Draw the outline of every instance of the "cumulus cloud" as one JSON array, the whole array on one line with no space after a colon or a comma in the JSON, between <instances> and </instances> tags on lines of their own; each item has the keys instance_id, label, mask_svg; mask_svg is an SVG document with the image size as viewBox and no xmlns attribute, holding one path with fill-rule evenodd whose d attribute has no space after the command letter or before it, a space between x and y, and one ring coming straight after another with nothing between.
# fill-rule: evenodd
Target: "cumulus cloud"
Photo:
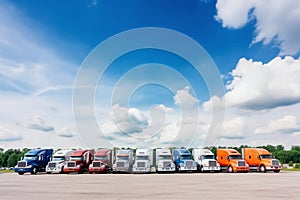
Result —
<instances>
[{"instance_id":1,"label":"cumulus cloud","mask_svg":"<svg viewBox=\"0 0 300 200\"><path fill-rule=\"evenodd\" d=\"M231 0L218 0L216 6L217 14L214 18L222 23L223 27L236 28L240 28L255 18L256 23L255 28L255 37L253 38L253 42L263 42L263 44L267 44L273 41L277 42L281 50L280 55L294 55L299 53L300 47L300 20L299 22L300 14L300 1L296 0L285 0L287 1L275 0L264 1L258 0L241 1Z\"/></svg>"},{"instance_id":2,"label":"cumulus cloud","mask_svg":"<svg viewBox=\"0 0 300 200\"><path fill-rule=\"evenodd\" d=\"M75 134L74 135L74 130L72 130L68 128L65 128L63 129L55 134L58 134L56 135L67 138L72 138Z\"/></svg>"},{"instance_id":3,"label":"cumulus cloud","mask_svg":"<svg viewBox=\"0 0 300 200\"><path fill-rule=\"evenodd\" d=\"M298 123L297 125L297 120L296 116L290 115L285 115L284 117L276 120L271 120L268 124L267 126L258 128L253 132L256 134L263 134L280 133L295 133L296 131L300 131L300 127Z\"/></svg>"},{"instance_id":4,"label":"cumulus cloud","mask_svg":"<svg viewBox=\"0 0 300 200\"><path fill-rule=\"evenodd\" d=\"M222 131L222 133L221 137L227 139L241 139L245 138L244 129L245 123L245 119L241 117L237 117L235 118L230 120L224 123Z\"/></svg>"},{"instance_id":5,"label":"cumulus cloud","mask_svg":"<svg viewBox=\"0 0 300 200\"><path fill-rule=\"evenodd\" d=\"M189 86L185 86L185 88L181 90L176 91L176 93L174 97L174 101L176 105L178 105L182 107L186 107L190 108L195 106L198 102L198 101L190 92L190 88Z\"/></svg>"},{"instance_id":6,"label":"cumulus cloud","mask_svg":"<svg viewBox=\"0 0 300 200\"><path fill-rule=\"evenodd\" d=\"M215 101L217 105L219 101L224 101L226 106L231 106L249 110L259 110L270 109L295 104L300 102L300 59L295 59L288 56L284 58L276 57L268 63L256 62L251 59L249 60L244 58L240 59L235 69L231 73L232 81L226 85L227 91L225 95L222 99L214 98L207 102L203 103L204 110L208 111L211 107L211 101Z\"/></svg>"},{"instance_id":7,"label":"cumulus cloud","mask_svg":"<svg viewBox=\"0 0 300 200\"><path fill-rule=\"evenodd\" d=\"M16 131L10 130L1 126L0 127L0 141L12 142L14 141L21 140L22 138L21 134L14 132Z\"/></svg>"},{"instance_id":8,"label":"cumulus cloud","mask_svg":"<svg viewBox=\"0 0 300 200\"><path fill-rule=\"evenodd\" d=\"M40 117L29 117L25 119L23 125L28 128L31 129L33 129L45 132L50 132L55 130L56 129L52 126L47 125L44 120Z\"/></svg>"}]
</instances>

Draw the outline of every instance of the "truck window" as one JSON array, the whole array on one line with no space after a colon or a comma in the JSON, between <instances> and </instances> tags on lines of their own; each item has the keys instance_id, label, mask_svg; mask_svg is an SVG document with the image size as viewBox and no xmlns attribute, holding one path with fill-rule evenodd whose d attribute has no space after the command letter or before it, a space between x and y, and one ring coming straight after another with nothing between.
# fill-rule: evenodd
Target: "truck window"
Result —
<instances>
[{"instance_id":1,"label":"truck window","mask_svg":"<svg viewBox=\"0 0 300 200\"><path fill-rule=\"evenodd\" d=\"M171 160L172 159L171 155L160 155L159 158L159 160Z\"/></svg>"},{"instance_id":2,"label":"truck window","mask_svg":"<svg viewBox=\"0 0 300 200\"><path fill-rule=\"evenodd\" d=\"M95 156L95 160L108 160L107 156Z\"/></svg>"},{"instance_id":3,"label":"truck window","mask_svg":"<svg viewBox=\"0 0 300 200\"><path fill-rule=\"evenodd\" d=\"M37 160L37 156L33 155L25 155L24 158L24 160L28 161L31 160Z\"/></svg>"},{"instance_id":4,"label":"truck window","mask_svg":"<svg viewBox=\"0 0 300 200\"><path fill-rule=\"evenodd\" d=\"M81 156L71 156L70 160L73 161L79 161L83 160L83 157Z\"/></svg>"},{"instance_id":5,"label":"truck window","mask_svg":"<svg viewBox=\"0 0 300 200\"><path fill-rule=\"evenodd\" d=\"M129 160L128 156L117 156L117 160Z\"/></svg>"},{"instance_id":6,"label":"truck window","mask_svg":"<svg viewBox=\"0 0 300 200\"><path fill-rule=\"evenodd\" d=\"M148 160L148 156L136 156L136 160Z\"/></svg>"},{"instance_id":7,"label":"truck window","mask_svg":"<svg viewBox=\"0 0 300 200\"><path fill-rule=\"evenodd\" d=\"M57 156L53 157L52 161L64 161L65 160L64 156Z\"/></svg>"},{"instance_id":8,"label":"truck window","mask_svg":"<svg viewBox=\"0 0 300 200\"><path fill-rule=\"evenodd\" d=\"M242 159L242 156L240 155L230 155L229 158L234 160L235 159Z\"/></svg>"},{"instance_id":9,"label":"truck window","mask_svg":"<svg viewBox=\"0 0 300 200\"><path fill-rule=\"evenodd\" d=\"M188 160L192 159L191 156L192 155L181 155L180 158L182 160Z\"/></svg>"},{"instance_id":10,"label":"truck window","mask_svg":"<svg viewBox=\"0 0 300 200\"><path fill-rule=\"evenodd\" d=\"M214 159L214 155L203 155L202 154L201 159Z\"/></svg>"},{"instance_id":11,"label":"truck window","mask_svg":"<svg viewBox=\"0 0 300 200\"><path fill-rule=\"evenodd\" d=\"M260 155L261 159L272 159L274 157L270 154L268 155Z\"/></svg>"}]
</instances>

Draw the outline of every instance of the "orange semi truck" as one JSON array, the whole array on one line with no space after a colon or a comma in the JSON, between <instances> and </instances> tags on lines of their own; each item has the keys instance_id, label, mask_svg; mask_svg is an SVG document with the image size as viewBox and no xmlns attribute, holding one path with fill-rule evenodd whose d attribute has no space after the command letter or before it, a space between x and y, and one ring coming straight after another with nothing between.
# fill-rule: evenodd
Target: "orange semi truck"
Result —
<instances>
[{"instance_id":1,"label":"orange semi truck","mask_svg":"<svg viewBox=\"0 0 300 200\"><path fill-rule=\"evenodd\" d=\"M64 174L65 173L69 173L73 172L82 173L85 171L87 171L90 164L92 163L94 154L94 150L76 150L70 155L70 159L66 164L63 169Z\"/></svg>"},{"instance_id":2,"label":"orange semi truck","mask_svg":"<svg viewBox=\"0 0 300 200\"><path fill-rule=\"evenodd\" d=\"M279 160L273 158L272 154L268 151L262 148L243 148L242 151L243 157L249 166L251 171L252 170L258 171L260 172L273 171L277 173L282 169L282 167L279 161Z\"/></svg>"},{"instance_id":3,"label":"orange semi truck","mask_svg":"<svg viewBox=\"0 0 300 200\"><path fill-rule=\"evenodd\" d=\"M112 161L113 155L113 151L108 149L100 149L102 150L98 150L95 155L94 158L93 162L90 164L89 168L89 172L90 174L95 173L105 173L110 172L112 171L112 167L113 159Z\"/></svg>"},{"instance_id":4,"label":"orange semi truck","mask_svg":"<svg viewBox=\"0 0 300 200\"><path fill-rule=\"evenodd\" d=\"M224 170L230 173L235 172L247 172L249 171L249 167L245 160L243 160L242 156L239 152L234 149L217 149L217 159L220 165L222 171L224 171Z\"/></svg>"}]
</instances>

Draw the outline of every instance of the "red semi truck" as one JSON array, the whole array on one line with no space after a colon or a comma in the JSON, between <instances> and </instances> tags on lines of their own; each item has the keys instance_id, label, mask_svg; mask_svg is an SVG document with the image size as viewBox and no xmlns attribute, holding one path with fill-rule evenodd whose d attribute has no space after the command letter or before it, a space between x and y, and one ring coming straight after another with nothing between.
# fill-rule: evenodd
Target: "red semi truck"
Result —
<instances>
[{"instance_id":1,"label":"red semi truck","mask_svg":"<svg viewBox=\"0 0 300 200\"><path fill-rule=\"evenodd\" d=\"M70 159L66 164L64 167L63 172L65 173L69 173L73 172L82 173L85 171L87 171L90 164L92 163L94 155L94 150L76 150L70 155Z\"/></svg>"},{"instance_id":2,"label":"red semi truck","mask_svg":"<svg viewBox=\"0 0 300 200\"><path fill-rule=\"evenodd\" d=\"M111 172L112 170L112 166L113 160L112 162L113 155L113 151L108 149L101 149L103 150L98 150L95 155L94 158L93 162L89 165L89 172L90 174L95 173L104 173Z\"/></svg>"}]
</instances>

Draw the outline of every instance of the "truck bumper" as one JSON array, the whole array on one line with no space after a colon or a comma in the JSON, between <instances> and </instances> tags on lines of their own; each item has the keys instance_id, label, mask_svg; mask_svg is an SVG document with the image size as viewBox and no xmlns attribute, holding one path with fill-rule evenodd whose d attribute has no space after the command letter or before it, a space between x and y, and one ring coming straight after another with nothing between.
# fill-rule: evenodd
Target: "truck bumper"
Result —
<instances>
[{"instance_id":1,"label":"truck bumper","mask_svg":"<svg viewBox=\"0 0 300 200\"><path fill-rule=\"evenodd\" d=\"M89 170L89 172L103 173L107 172L106 171L106 168L105 167L101 168L103 167L90 167Z\"/></svg>"},{"instance_id":2,"label":"truck bumper","mask_svg":"<svg viewBox=\"0 0 300 200\"><path fill-rule=\"evenodd\" d=\"M32 172L32 168L14 168L14 172L20 173L19 172L23 173Z\"/></svg>"},{"instance_id":3,"label":"truck bumper","mask_svg":"<svg viewBox=\"0 0 300 200\"><path fill-rule=\"evenodd\" d=\"M113 167L113 172L124 172L129 173L130 171L130 169L128 168L119 167L115 167L114 169Z\"/></svg>"},{"instance_id":4,"label":"truck bumper","mask_svg":"<svg viewBox=\"0 0 300 200\"><path fill-rule=\"evenodd\" d=\"M151 172L151 168L150 167L146 168L139 168L133 167L133 173L150 173Z\"/></svg>"},{"instance_id":5,"label":"truck bumper","mask_svg":"<svg viewBox=\"0 0 300 200\"><path fill-rule=\"evenodd\" d=\"M197 167L196 166L194 167L185 167L183 166L179 168L179 171L197 171Z\"/></svg>"},{"instance_id":6,"label":"truck bumper","mask_svg":"<svg viewBox=\"0 0 300 200\"><path fill-rule=\"evenodd\" d=\"M55 168L51 169L53 168L46 168L46 172L49 173L57 173L55 174L60 173L63 171L61 169Z\"/></svg>"},{"instance_id":7,"label":"truck bumper","mask_svg":"<svg viewBox=\"0 0 300 200\"><path fill-rule=\"evenodd\" d=\"M81 170L81 168L65 168L64 167L63 172L67 173L78 172L82 171Z\"/></svg>"},{"instance_id":8,"label":"truck bumper","mask_svg":"<svg viewBox=\"0 0 300 200\"><path fill-rule=\"evenodd\" d=\"M220 167L205 167L204 165L203 170L203 171L207 172L214 171L220 171Z\"/></svg>"},{"instance_id":9,"label":"truck bumper","mask_svg":"<svg viewBox=\"0 0 300 200\"><path fill-rule=\"evenodd\" d=\"M280 166L267 166L266 169L268 171L279 171L283 168Z\"/></svg>"},{"instance_id":10,"label":"truck bumper","mask_svg":"<svg viewBox=\"0 0 300 200\"><path fill-rule=\"evenodd\" d=\"M158 167L157 170L159 172L175 172L176 168L175 170L175 167L167 167L169 168Z\"/></svg>"},{"instance_id":11,"label":"truck bumper","mask_svg":"<svg viewBox=\"0 0 300 200\"><path fill-rule=\"evenodd\" d=\"M233 170L235 172L249 172L249 167L234 167Z\"/></svg>"}]
</instances>

